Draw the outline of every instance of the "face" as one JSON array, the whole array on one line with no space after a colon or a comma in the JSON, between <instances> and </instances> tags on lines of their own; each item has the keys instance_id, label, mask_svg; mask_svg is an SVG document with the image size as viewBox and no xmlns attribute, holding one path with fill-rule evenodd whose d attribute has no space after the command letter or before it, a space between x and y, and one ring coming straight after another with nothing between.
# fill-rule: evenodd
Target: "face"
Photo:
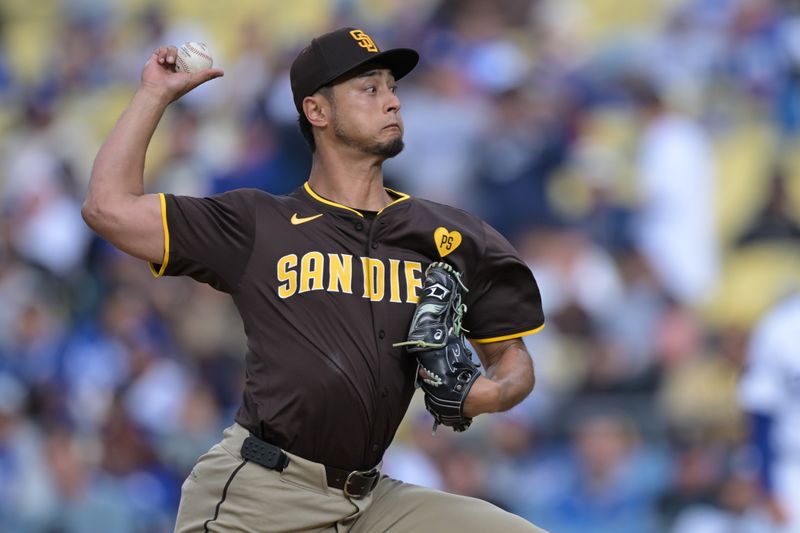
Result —
<instances>
[{"instance_id":1,"label":"face","mask_svg":"<svg viewBox=\"0 0 800 533\"><path fill-rule=\"evenodd\" d=\"M381 68L371 68L333 86L333 94L330 124L337 140L366 154L387 158L393 157L403 150L403 125L400 113L400 103L396 93L396 82L390 70Z\"/></svg>"}]
</instances>

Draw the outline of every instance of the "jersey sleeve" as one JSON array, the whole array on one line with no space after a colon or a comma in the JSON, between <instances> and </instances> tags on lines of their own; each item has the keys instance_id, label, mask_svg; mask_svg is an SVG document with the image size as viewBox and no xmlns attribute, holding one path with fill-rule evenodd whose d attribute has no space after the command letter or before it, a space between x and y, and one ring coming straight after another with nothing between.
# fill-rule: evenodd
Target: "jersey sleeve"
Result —
<instances>
[{"instance_id":1,"label":"jersey sleeve","mask_svg":"<svg viewBox=\"0 0 800 533\"><path fill-rule=\"evenodd\" d=\"M470 341L481 343L496 342L524 336L539 331L544 325L544 316L539 289L532 272L513 247L504 237L487 224L483 223L485 238L483 252L477 263L477 271L473 280L469 282L469 290L465 299L468 307L464 322Z\"/></svg>"},{"instance_id":2,"label":"jersey sleeve","mask_svg":"<svg viewBox=\"0 0 800 533\"><path fill-rule=\"evenodd\" d=\"M249 259L254 239L255 225L255 214L251 194L242 189L204 198L161 194L162 209L165 243L164 258L161 264L149 264L154 277L187 275L220 291L231 293L235 291Z\"/></svg>"}]
</instances>

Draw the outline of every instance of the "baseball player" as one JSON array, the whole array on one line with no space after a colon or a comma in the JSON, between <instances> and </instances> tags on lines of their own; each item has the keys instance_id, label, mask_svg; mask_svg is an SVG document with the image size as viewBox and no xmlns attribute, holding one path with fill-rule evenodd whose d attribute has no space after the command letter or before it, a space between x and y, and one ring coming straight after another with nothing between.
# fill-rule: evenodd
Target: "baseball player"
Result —
<instances>
[{"instance_id":1,"label":"baseball player","mask_svg":"<svg viewBox=\"0 0 800 533\"><path fill-rule=\"evenodd\" d=\"M751 443L758 456L761 475L760 479L766 506L774 525L770 530L778 532L800 533L800 346L796 338L800 325L800 293L782 301L762 318L753 331L749 347L747 366L741 380L739 391L739 403L750 418Z\"/></svg>"},{"instance_id":2,"label":"baseball player","mask_svg":"<svg viewBox=\"0 0 800 533\"><path fill-rule=\"evenodd\" d=\"M544 326L540 298L533 275L508 242L489 226L464 211L412 197L383 187L382 162L403 150L403 128L396 82L415 67L419 55L409 48L381 51L369 35L355 28L343 28L313 39L290 66L291 86L301 128L312 150L312 169L306 184L286 197L250 189L236 190L208 198L143 193L143 166L148 143L167 105L199 85L224 74L217 68L189 74L174 71L176 48L167 45L156 50L144 66L140 87L96 156L83 215L89 226L120 249L149 262L154 276L186 275L231 295L241 315L248 341L245 385L241 407L220 443L199 459L183 486L175 531L340 532L500 531L507 533L542 530L486 502L414 486L380 475L381 459L419 386L435 422L463 431L477 414L508 410L529 394L534 384L532 361L520 338ZM467 330L483 366L475 365L463 340Z\"/></svg>"}]
</instances>

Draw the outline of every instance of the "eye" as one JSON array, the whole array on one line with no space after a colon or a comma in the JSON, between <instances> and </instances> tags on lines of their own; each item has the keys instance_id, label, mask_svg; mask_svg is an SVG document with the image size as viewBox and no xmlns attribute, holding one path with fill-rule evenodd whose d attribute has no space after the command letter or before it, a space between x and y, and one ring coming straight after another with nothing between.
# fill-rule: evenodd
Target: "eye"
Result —
<instances>
[{"instance_id":1,"label":"eye","mask_svg":"<svg viewBox=\"0 0 800 533\"><path fill-rule=\"evenodd\" d=\"M371 93L375 93L377 92L377 88L375 86L371 85L365 88L366 92Z\"/></svg>"},{"instance_id":2,"label":"eye","mask_svg":"<svg viewBox=\"0 0 800 533\"><path fill-rule=\"evenodd\" d=\"M392 85L394 86L390 86L390 89L392 93L396 94L398 88L397 85Z\"/></svg>"}]
</instances>

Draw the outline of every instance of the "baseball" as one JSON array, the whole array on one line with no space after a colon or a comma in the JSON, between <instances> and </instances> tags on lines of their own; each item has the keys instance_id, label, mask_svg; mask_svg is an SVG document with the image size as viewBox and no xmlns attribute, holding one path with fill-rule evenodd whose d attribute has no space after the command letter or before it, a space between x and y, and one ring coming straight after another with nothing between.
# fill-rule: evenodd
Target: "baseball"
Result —
<instances>
[{"instance_id":1,"label":"baseball","mask_svg":"<svg viewBox=\"0 0 800 533\"><path fill-rule=\"evenodd\" d=\"M213 64L213 60L210 52L204 43L192 42L187 42L178 48L175 66L176 72L183 72L192 73L211 68Z\"/></svg>"}]
</instances>

